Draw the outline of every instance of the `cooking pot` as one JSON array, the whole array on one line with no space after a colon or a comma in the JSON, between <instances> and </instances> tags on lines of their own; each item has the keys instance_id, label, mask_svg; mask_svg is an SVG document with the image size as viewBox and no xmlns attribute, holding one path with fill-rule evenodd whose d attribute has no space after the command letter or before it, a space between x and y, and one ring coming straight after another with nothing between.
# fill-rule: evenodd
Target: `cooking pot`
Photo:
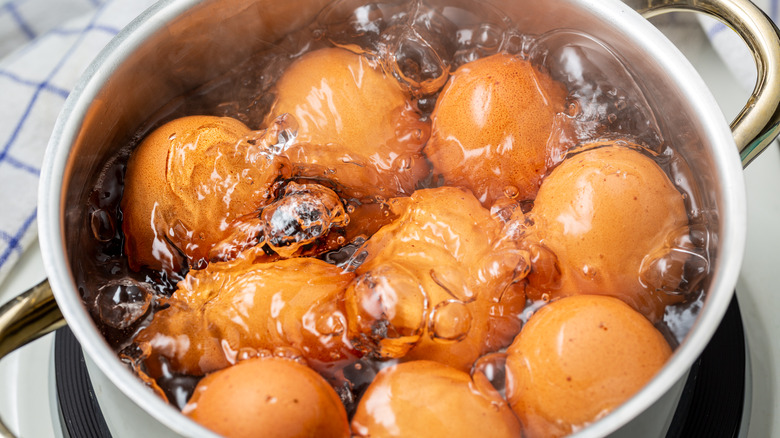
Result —
<instances>
[{"instance_id":1,"label":"cooking pot","mask_svg":"<svg viewBox=\"0 0 780 438\"><path fill-rule=\"evenodd\" d=\"M487 2L504 12L528 34L541 34L555 28L565 28L593 35L626 64L652 108L661 130L686 161L700 193L697 207L715 232L710 244L711 274L706 281L706 298L694 325L662 370L635 396L608 415L576 434L583 436L604 436L616 431L665 397L674 397L685 374L711 338L729 304L741 265L746 233L745 202L742 169L772 142L780 129L780 44L776 27L748 0L638 0L628 5L614 0L491 0ZM142 14L109 43L86 72L66 102L49 143L42 172L39 195L39 236L48 280L0 308L0 357L67 322L85 351L96 379L105 376L130 402L164 425L168 432L185 436L214 436L149 390L119 359L99 331L82 302L75 277L91 269L84 257L85 233L89 233L88 198L105 165L154 112L173 99L203 83L292 30L308 24L328 2L324 0L292 0L284 2L265 0L163 0ZM730 129L708 89L680 52L644 18L679 10L693 10L716 16L738 32L755 56L758 73L756 89ZM0 435L11 435L0 422Z\"/></svg>"}]
</instances>

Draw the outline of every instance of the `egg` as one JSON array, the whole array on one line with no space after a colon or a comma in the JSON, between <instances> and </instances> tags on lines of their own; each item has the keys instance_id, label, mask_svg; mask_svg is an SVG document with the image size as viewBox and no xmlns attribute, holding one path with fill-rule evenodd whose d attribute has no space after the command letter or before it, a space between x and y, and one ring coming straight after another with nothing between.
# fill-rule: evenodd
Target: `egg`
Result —
<instances>
[{"instance_id":1,"label":"egg","mask_svg":"<svg viewBox=\"0 0 780 438\"><path fill-rule=\"evenodd\" d=\"M289 176L290 168L286 159L267 153L266 145L277 137L273 133L266 139L259 132L254 137L258 142L247 141L253 132L237 119L210 116L188 116L173 120L156 129L144 139L131 156L127 166L124 193L121 203L125 248L130 266L135 269L145 266L158 270L177 271L185 265L195 268L202 268L212 259L210 251L222 241L243 250L257 243L251 232L236 240L233 231L243 222L252 223L254 213L273 199L271 188L278 180Z\"/></svg>"},{"instance_id":2,"label":"egg","mask_svg":"<svg viewBox=\"0 0 780 438\"><path fill-rule=\"evenodd\" d=\"M183 413L209 429L229 438L238 438L262 436L272 438L303 438L316 437L329 438L350 437L350 431L346 411L335 391L321 376L306 366L288 359L271 357L244 360L235 365L208 375L199 382L190 400L183 409Z\"/></svg>"},{"instance_id":3,"label":"egg","mask_svg":"<svg viewBox=\"0 0 780 438\"><path fill-rule=\"evenodd\" d=\"M379 372L364 394L352 419L352 430L355 436L376 438L389 437L424 437L471 438L488 434L492 437L521 437L518 420L496 390L485 381L473 380L468 373L435 362L422 360L405 363L388 367Z\"/></svg>"},{"instance_id":4,"label":"egg","mask_svg":"<svg viewBox=\"0 0 780 438\"><path fill-rule=\"evenodd\" d=\"M530 62L509 54L496 54L464 64L454 72L439 97L432 115L432 129L431 138L424 150L435 172L442 175L446 184L468 188L488 208L495 200L505 197L527 200L534 197L547 170L551 154L547 144L551 135L556 114L563 111L567 93L564 87L536 68Z\"/></svg>"},{"instance_id":5,"label":"egg","mask_svg":"<svg viewBox=\"0 0 780 438\"><path fill-rule=\"evenodd\" d=\"M358 251L364 261L356 270L357 277L350 285L345 294L348 329L352 343L366 353L384 358L423 359L438 361L462 370L469 370L476 359L483 354L507 346L520 329L519 315L525 307L525 293L515 280L516 269L523 261L523 255L514 241L502 239L502 223L490 214L468 190L450 187L416 190L411 197L395 198L388 203L398 219L380 229Z\"/></svg>"},{"instance_id":6,"label":"egg","mask_svg":"<svg viewBox=\"0 0 780 438\"><path fill-rule=\"evenodd\" d=\"M626 142L604 142L590 145L585 151L567 158L544 179L531 212L535 229L528 238L543 247L541 254L551 253L555 259L545 267L540 263L529 277L528 295L535 300L546 295L554 297L582 294L605 294L620 298L653 321L659 320L668 304L680 301L681 296L664 292L682 280L682 264L670 266L666 282L672 285L650 284L642 280L641 271L655 258L669 252L670 236L688 233L688 220L683 197L657 163Z\"/></svg>"},{"instance_id":7,"label":"egg","mask_svg":"<svg viewBox=\"0 0 780 438\"><path fill-rule=\"evenodd\" d=\"M344 365L355 361L357 354L346 339L346 322L344 314L344 291L355 275L325 262L312 258L295 258L267 263L253 263L242 259L210 264L206 269L189 272L171 297L162 301L166 307L156 312L150 324L137 335L134 342L150 350L146 365L152 377L160 377L164 365L173 372L194 375L203 375L236 363L239 353L244 349L267 350L282 348L295 350L319 371L337 372L339 364Z\"/></svg>"},{"instance_id":8,"label":"egg","mask_svg":"<svg viewBox=\"0 0 780 438\"><path fill-rule=\"evenodd\" d=\"M276 99L265 123L270 125L275 117L288 113L297 123L297 136L284 152L295 166L297 176L332 180L347 197L366 198L381 196L385 198L412 193L417 182L428 174L429 167L421 151L430 134L429 123L422 120L407 94L393 77L389 76L365 57L341 48L328 48L312 51L302 56L288 67L275 86Z\"/></svg>"},{"instance_id":9,"label":"egg","mask_svg":"<svg viewBox=\"0 0 780 438\"><path fill-rule=\"evenodd\" d=\"M506 370L506 383L507 399L522 423L525 438L565 436L602 417L627 400L639 390L656 374L671 355L671 349L661 333L643 316L621 301L613 297L596 295L577 295L556 300L537 311L529 320L507 351Z\"/></svg>"}]
</instances>

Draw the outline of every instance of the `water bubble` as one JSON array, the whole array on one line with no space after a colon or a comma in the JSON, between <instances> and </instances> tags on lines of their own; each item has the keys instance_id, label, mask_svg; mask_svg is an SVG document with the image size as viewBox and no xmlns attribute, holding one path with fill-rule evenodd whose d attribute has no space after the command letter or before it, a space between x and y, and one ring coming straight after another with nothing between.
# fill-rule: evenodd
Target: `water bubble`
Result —
<instances>
[{"instance_id":1,"label":"water bubble","mask_svg":"<svg viewBox=\"0 0 780 438\"><path fill-rule=\"evenodd\" d=\"M361 249L363 245L357 245L356 241L357 248L349 248L352 244L346 246L342 249L346 251L342 254L348 256L348 259L341 263L335 263L341 267L346 271L353 272L364 263L368 256L368 252Z\"/></svg>"},{"instance_id":2,"label":"water bubble","mask_svg":"<svg viewBox=\"0 0 780 438\"><path fill-rule=\"evenodd\" d=\"M355 347L365 354L383 358L392 358L404 356L420 339L424 330L428 301L427 296L416 278L402 267L394 264L386 264L359 276L347 289L345 301L346 305L349 337Z\"/></svg>"},{"instance_id":3,"label":"water bubble","mask_svg":"<svg viewBox=\"0 0 780 438\"><path fill-rule=\"evenodd\" d=\"M366 50L377 51L379 43L379 37L387 25L387 19L391 18L393 11L383 4L372 3L365 5L362 1L350 0L339 0L330 3L316 20L323 27L316 30L320 34L326 35L329 41L338 46Z\"/></svg>"},{"instance_id":4,"label":"water bubble","mask_svg":"<svg viewBox=\"0 0 780 438\"><path fill-rule=\"evenodd\" d=\"M168 369L168 365L163 366L163 375L155 381L161 391L166 395L167 400L179 409L184 408L194 392L197 385L203 376L196 376L173 373Z\"/></svg>"},{"instance_id":5,"label":"water bubble","mask_svg":"<svg viewBox=\"0 0 780 438\"><path fill-rule=\"evenodd\" d=\"M506 33L502 47L504 51L513 54L522 54L526 51L528 39L525 35L523 35L516 30L512 29Z\"/></svg>"},{"instance_id":6,"label":"water bubble","mask_svg":"<svg viewBox=\"0 0 780 438\"><path fill-rule=\"evenodd\" d=\"M516 198L519 194L519 190L516 186L510 185L504 188L503 192L506 197L512 199Z\"/></svg>"},{"instance_id":7,"label":"water bubble","mask_svg":"<svg viewBox=\"0 0 780 438\"><path fill-rule=\"evenodd\" d=\"M443 265L429 271L429 275L434 282L448 293L453 299L466 303L473 302L477 298L476 293L469 288L464 278L464 274L457 266L451 265Z\"/></svg>"},{"instance_id":8,"label":"water bubble","mask_svg":"<svg viewBox=\"0 0 780 438\"><path fill-rule=\"evenodd\" d=\"M295 361L303 365L308 365L306 360L303 355L301 351L294 347L288 346L280 346L273 349L273 357L281 358Z\"/></svg>"},{"instance_id":9,"label":"water bubble","mask_svg":"<svg viewBox=\"0 0 780 438\"><path fill-rule=\"evenodd\" d=\"M561 273L556 255L550 250L544 246L539 244L529 244L527 249L530 256L530 260L532 268L527 277L529 283L529 287L527 292L529 299L540 299L542 294L548 297L545 301L549 301L549 294L544 291L556 290L560 288L561 278Z\"/></svg>"},{"instance_id":10,"label":"water bubble","mask_svg":"<svg viewBox=\"0 0 780 438\"><path fill-rule=\"evenodd\" d=\"M153 291L151 285L128 278L124 278L108 282L100 288L96 297L95 306L101 321L111 327L122 330L130 328L146 314L150 307Z\"/></svg>"},{"instance_id":11,"label":"water bubble","mask_svg":"<svg viewBox=\"0 0 780 438\"><path fill-rule=\"evenodd\" d=\"M522 209L515 207L511 215L506 222L503 231L505 238L517 241L521 241L531 230L534 224L533 219L530 214L525 214Z\"/></svg>"},{"instance_id":12,"label":"water bubble","mask_svg":"<svg viewBox=\"0 0 780 438\"><path fill-rule=\"evenodd\" d=\"M697 291L699 285L709 273L709 261L706 255L706 249L695 245L689 233L689 227L683 227L670 233L663 245L645 257L640 266L639 276L641 284L651 290L659 291L673 295L686 295Z\"/></svg>"},{"instance_id":13,"label":"water bubble","mask_svg":"<svg viewBox=\"0 0 780 438\"><path fill-rule=\"evenodd\" d=\"M494 53L498 51L503 39L504 35L503 29L490 23L485 23L480 25L475 34L473 40L478 47L486 51Z\"/></svg>"},{"instance_id":14,"label":"water bubble","mask_svg":"<svg viewBox=\"0 0 780 438\"><path fill-rule=\"evenodd\" d=\"M163 399L166 403L169 402L168 396L153 378L148 375L148 371L143 360L150 357L152 348L148 343L141 345L132 344L121 350L119 354L120 360L129 366L134 373L143 383L147 387ZM160 358L160 363L164 376L168 371L168 364L166 358Z\"/></svg>"},{"instance_id":15,"label":"water bubble","mask_svg":"<svg viewBox=\"0 0 780 438\"><path fill-rule=\"evenodd\" d=\"M491 217L505 223L508 222L520 205L515 200L507 198L498 198L491 207L490 210Z\"/></svg>"},{"instance_id":16,"label":"water bubble","mask_svg":"<svg viewBox=\"0 0 780 438\"><path fill-rule=\"evenodd\" d=\"M256 357L257 353L256 349L249 347L240 348L236 356L236 361L239 362L247 360Z\"/></svg>"},{"instance_id":17,"label":"water bubble","mask_svg":"<svg viewBox=\"0 0 780 438\"><path fill-rule=\"evenodd\" d=\"M484 377L492 386L496 390L503 395L504 394L506 377L506 365L507 353L496 352L488 354L481 357L474 362L471 372L472 377L476 380L477 375Z\"/></svg>"},{"instance_id":18,"label":"water bubble","mask_svg":"<svg viewBox=\"0 0 780 438\"><path fill-rule=\"evenodd\" d=\"M266 349L257 349L250 347L241 347L236 356L236 361L238 362L250 359L259 358L267 358L273 356L273 351Z\"/></svg>"},{"instance_id":19,"label":"water bubble","mask_svg":"<svg viewBox=\"0 0 780 438\"><path fill-rule=\"evenodd\" d=\"M247 163L252 164L256 163L262 159L267 160L271 160L287 149L290 145L294 143L298 133L298 122L296 118L289 114L285 113L275 118L269 127L265 130L253 131L243 137L236 145L237 150L245 151L244 153Z\"/></svg>"},{"instance_id":20,"label":"water bubble","mask_svg":"<svg viewBox=\"0 0 780 438\"><path fill-rule=\"evenodd\" d=\"M347 216L338 196L331 190L324 186L313 184L299 184L290 182L279 199L262 210L261 217L264 224L264 231L265 241L275 252L284 257L291 257L301 246L311 243L328 234L331 229L344 226L347 220Z\"/></svg>"},{"instance_id":21,"label":"water bubble","mask_svg":"<svg viewBox=\"0 0 780 438\"><path fill-rule=\"evenodd\" d=\"M567 99L569 100L567 104L567 115L571 117L575 117L579 115L581 111L581 106L579 101L577 100L571 100L571 98Z\"/></svg>"},{"instance_id":22,"label":"water bubble","mask_svg":"<svg viewBox=\"0 0 780 438\"><path fill-rule=\"evenodd\" d=\"M511 242L500 241L494 246L493 250L480 260L476 276L480 282L491 284L500 284L513 277L519 265L527 262L527 251L520 250ZM492 288L482 292L487 292L488 296L482 298L487 300L498 301L503 288L500 289ZM525 268L521 268L521 272Z\"/></svg>"},{"instance_id":23,"label":"water bubble","mask_svg":"<svg viewBox=\"0 0 780 438\"><path fill-rule=\"evenodd\" d=\"M106 243L112 240L116 235L116 227L112 215L103 209L99 209L92 212L90 219L90 224L93 235L98 242Z\"/></svg>"},{"instance_id":24,"label":"water bubble","mask_svg":"<svg viewBox=\"0 0 780 438\"><path fill-rule=\"evenodd\" d=\"M531 260L531 256L529 252L525 250L520 250L520 259L517 264L514 270L514 274L513 281L519 281L525 279L530 273L532 269Z\"/></svg>"},{"instance_id":25,"label":"water bubble","mask_svg":"<svg viewBox=\"0 0 780 438\"><path fill-rule=\"evenodd\" d=\"M385 61L389 66L394 75L401 81L408 85L415 95L433 94L443 87L449 76L449 67L437 52L433 42L424 37L417 29L400 26L390 30L387 35L391 40L388 45L389 49Z\"/></svg>"},{"instance_id":26,"label":"water bubble","mask_svg":"<svg viewBox=\"0 0 780 438\"><path fill-rule=\"evenodd\" d=\"M335 336L340 335L346 330L346 321L344 315L339 312L329 312L327 313L320 313L317 317L315 324L315 330L319 335L330 336Z\"/></svg>"},{"instance_id":27,"label":"water bubble","mask_svg":"<svg viewBox=\"0 0 780 438\"><path fill-rule=\"evenodd\" d=\"M343 368L342 372L345 381L343 385L336 389L350 417L357 407L357 402L373 380L377 373L377 369L375 365L365 359L361 359Z\"/></svg>"},{"instance_id":28,"label":"water bubble","mask_svg":"<svg viewBox=\"0 0 780 438\"><path fill-rule=\"evenodd\" d=\"M423 97L417 100L416 102L418 110L423 114L431 114L435 108L436 100L435 96L431 97Z\"/></svg>"},{"instance_id":29,"label":"water bubble","mask_svg":"<svg viewBox=\"0 0 780 438\"><path fill-rule=\"evenodd\" d=\"M355 257L355 253L364 244L366 239L364 237L360 236L353 241L345 245L343 243L341 248L328 252L322 255L322 259L328 263L338 266L346 270L353 271L363 262L367 253L363 252L364 256L360 257Z\"/></svg>"},{"instance_id":30,"label":"water bubble","mask_svg":"<svg viewBox=\"0 0 780 438\"><path fill-rule=\"evenodd\" d=\"M263 243L263 229L264 225L255 212L237 219L230 225L227 237L216 243L209 251L208 256L210 261L226 261L235 259L242 251Z\"/></svg>"},{"instance_id":31,"label":"water bubble","mask_svg":"<svg viewBox=\"0 0 780 438\"><path fill-rule=\"evenodd\" d=\"M673 246L692 246L696 248L701 252L706 254L709 244L711 233L704 224L691 224L688 228L688 233L682 233L677 235L680 240L672 242ZM688 239L688 243L684 241Z\"/></svg>"},{"instance_id":32,"label":"water bubble","mask_svg":"<svg viewBox=\"0 0 780 438\"><path fill-rule=\"evenodd\" d=\"M655 117L638 84L619 58L590 36L576 31L566 30L557 30L544 35L536 41L537 51L532 53L532 62L542 65L553 75L554 79L561 81L569 92L569 102L578 102L578 109L574 112L567 108L568 121L563 136L557 141L567 148L597 140L607 135L623 134L636 138L638 143L646 144L652 149L657 149L663 142Z\"/></svg>"},{"instance_id":33,"label":"water bubble","mask_svg":"<svg viewBox=\"0 0 780 438\"><path fill-rule=\"evenodd\" d=\"M467 337L472 324L472 315L469 309L464 303L454 300L449 300L438 303L430 313L428 324L428 333L432 340L438 343L452 343L461 341Z\"/></svg>"},{"instance_id":34,"label":"water bubble","mask_svg":"<svg viewBox=\"0 0 780 438\"><path fill-rule=\"evenodd\" d=\"M121 362L123 362L136 372L142 368L146 359L151 355L152 349L151 345L147 343L141 344L133 343L119 351L118 355Z\"/></svg>"}]
</instances>

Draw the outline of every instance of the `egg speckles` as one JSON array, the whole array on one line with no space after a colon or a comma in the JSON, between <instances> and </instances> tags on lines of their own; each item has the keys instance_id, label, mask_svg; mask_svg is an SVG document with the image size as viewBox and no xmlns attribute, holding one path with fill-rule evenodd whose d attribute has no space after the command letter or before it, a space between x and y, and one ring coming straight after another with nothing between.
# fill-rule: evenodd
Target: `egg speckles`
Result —
<instances>
[{"instance_id":1,"label":"egg speckles","mask_svg":"<svg viewBox=\"0 0 780 438\"><path fill-rule=\"evenodd\" d=\"M497 391L487 383L482 384L470 377L467 373L439 363L424 360L409 362L386 368L380 372L365 393L352 420L353 433L359 437L429 437L468 438L487 435L499 438L520 437L520 427L517 419Z\"/></svg>"},{"instance_id":2,"label":"egg speckles","mask_svg":"<svg viewBox=\"0 0 780 438\"><path fill-rule=\"evenodd\" d=\"M606 142L568 158L547 177L541 187L531 214L535 222L536 236L529 237L555 255L560 275L556 286L543 284L549 276L536 274L529 277L531 298L538 299L546 293L553 297L580 294L602 294L615 296L623 300L655 322L662 317L665 306L680 299L642 283L640 279L640 269L646 257L661 248L671 233L686 232L688 221L683 198L660 167L648 157L626 145L621 146ZM678 283L682 273L678 271Z\"/></svg>"},{"instance_id":3,"label":"egg speckles","mask_svg":"<svg viewBox=\"0 0 780 438\"><path fill-rule=\"evenodd\" d=\"M246 141L252 131L241 122L232 118L208 116L189 116L173 120L161 126L148 135L134 152L127 166L125 190L122 202L123 228L126 238L125 246L130 264L135 269L145 266L166 271L178 270L186 264L194 268L202 268L210 261L212 248L222 241L234 244L242 249L252 245L251 238L241 242L235 241L230 230L272 200L271 187L277 180L289 176L290 168L285 158L267 154L264 141Z\"/></svg>"},{"instance_id":4,"label":"egg speckles","mask_svg":"<svg viewBox=\"0 0 780 438\"><path fill-rule=\"evenodd\" d=\"M433 121L431 139L424 150L433 165L434 171L441 174L447 184L469 188L485 206L491 206L495 200L510 194L520 200L533 198L547 169L549 154L547 144L552 132L553 119L557 113L563 111L566 94L565 88L525 60L506 54L497 54L465 64L456 70L441 93L432 116Z\"/></svg>"},{"instance_id":5,"label":"egg speckles","mask_svg":"<svg viewBox=\"0 0 780 438\"><path fill-rule=\"evenodd\" d=\"M629 398L652 378L671 355L671 349L661 333L644 317L616 298L596 295L578 295L554 301L535 313L507 351L507 400L522 422L526 438L566 435L606 414Z\"/></svg>"},{"instance_id":6,"label":"egg speckles","mask_svg":"<svg viewBox=\"0 0 780 438\"><path fill-rule=\"evenodd\" d=\"M390 197L411 194L417 182L429 173L429 167L420 151L430 135L430 123L420 120L420 115L396 80L384 73L365 57L340 48L328 48L310 52L301 57L287 69L276 85L277 98L265 124L270 124L272 118L287 113L295 119L299 127L296 140L285 152L294 164L297 175L308 177L326 177L339 185L352 196L359 198L370 196Z\"/></svg>"}]
</instances>

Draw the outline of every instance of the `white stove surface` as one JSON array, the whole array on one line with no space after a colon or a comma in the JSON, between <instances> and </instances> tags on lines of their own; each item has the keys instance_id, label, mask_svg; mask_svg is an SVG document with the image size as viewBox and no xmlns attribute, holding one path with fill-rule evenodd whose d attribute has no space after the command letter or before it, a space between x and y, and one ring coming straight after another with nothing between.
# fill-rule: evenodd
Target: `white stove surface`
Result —
<instances>
[{"instance_id":1,"label":"white stove surface","mask_svg":"<svg viewBox=\"0 0 780 438\"><path fill-rule=\"evenodd\" d=\"M780 227L777 220L780 214L780 148L776 142L745 171L748 207L748 231L746 255L737 289L737 294L745 326L749 355L749 384L746 394L748 403L741 436L754 437L780 436L780 344L773 337L780 334L780 291L776 280L780 266ZM13 353L0 362L0 414L8 426L23 437L62 437L53 384L53 335L49 335ZM691 28L682 29L678 21L673 27L666 22L658 22L659 26L673 42L685 39L684 51L712 91L728 120L737 114L750 93L743 90L714 51L702 32L698 40L690 40ZM0 303L5 302L45 278L45 274L40 249L37 244L28 250L11 275L0 287ZM685 26L697 26L695 21L688 21ZM134 436L129 430L119 436Z\"/></svg>"}]
</instances>

